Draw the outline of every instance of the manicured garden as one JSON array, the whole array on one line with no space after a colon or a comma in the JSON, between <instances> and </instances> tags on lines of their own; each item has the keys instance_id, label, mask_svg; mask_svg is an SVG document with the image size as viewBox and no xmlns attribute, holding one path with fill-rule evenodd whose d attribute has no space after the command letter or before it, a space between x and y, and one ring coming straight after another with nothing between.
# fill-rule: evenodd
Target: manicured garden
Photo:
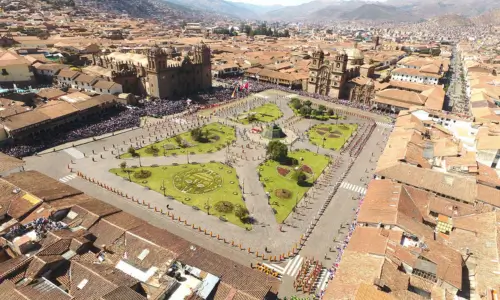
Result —
<instances>
[{"instance_id":1,"label":"manicured garden","mask_svg":"<svg viewBox=\"0 0 500 300\"><path fill-rule=\"evenodd\" d=\"M333 109L327 109L326 106L322 105L317 106L317 108L313 108L313 104L310 100L302 101L298 98L292 98L289 103L289 107L293 110L295 115L310 119L314 119L322 121L326 121L330 119L343 119L334 113Z\"/></svg>"},{"instance_id":2,"label":"manicured garden","mask_svg":"<svg viewBox=\"0 0 500 300\"><path fill-rule=\"evenodd\" d=\"M328 164L329 158L325 156L316 154L304 149L288 153L286 159L277 160L269 159L259 166L259 176L261 181L264 185L264 188L269 195L269 203L275 213L275 216L278 223L282 223L288 216L296 205L313 184L316 179L320 176L323 170Z\"/></svg>"},{"instance_id":3,"label":"manicured garden","mask_svg":"<svg viewBox=\"0 0 500 300\"><path fill-rule=\"evenodd\" d=\"M217 152L229 144L236 140L235 131L233 127L227 126L220 123L212 123L207 125L152 144L136 150L129 149L129 152L121 155L121 158L128 158L136 156L151 156L174 155L199 154Z\"/></svg>"},{"instance_id":4,"label":"manicured garden","mask_svg":"<svg viewBox=\"0 0 500 300\"><path fill-rule=\"evenodd\" d=\"M162 194L169 196L197 210L201 210L219 218L223 221L227 221L244 228L251 229L251 221L249 214L242 196L235 170L231 167L220 163L192 164L149 167L131 167L122 163L119 168L111 169L110 172ZM169 204L167 198L164 205Z\"/></svg>"},{"instance_id":5,"label":"manicured garden","mask_svg":"<svg viewBox=\"0 0 500 300\"><path fill-rule=\"evenodd\" d=\"M253 123L268 123L273 122L282 117L283 113L276 104L268 103L261 106L257 107L238 116L235 121L245 125Z\"/></svg>"},{"instance_id":6,"label":"manicured garden","mask_svg":"<svg viewBox=\"0 0 500 300\"><path fill-rule=\"evenodd\" d=\"M310 142L315 145L319 146L326 149L339 150L351 136L358 126L357 124L318 124L320 125L313 126L308 132Z\"/></svg>"}]
</instances>

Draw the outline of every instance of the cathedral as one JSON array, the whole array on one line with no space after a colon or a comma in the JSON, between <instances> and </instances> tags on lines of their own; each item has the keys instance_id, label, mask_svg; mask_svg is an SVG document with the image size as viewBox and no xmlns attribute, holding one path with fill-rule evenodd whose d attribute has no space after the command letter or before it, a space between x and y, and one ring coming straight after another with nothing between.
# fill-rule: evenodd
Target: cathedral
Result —
<instances>
[{"instance_id":1,"label":"cathedral","mask_svg":"<svg viewBox=\"0 0 500 300\"><path fill-rule=\"evenodd\" d=\"M93 65L106 69L111 71L110 79L121 84L125 92L129 92L138 95L148 95L153 97L173 99L186 96L202 90L207 90L212 87L211 58L210 48L204 44L192 47L192 58L189 56L179 57L174 48L168 48L164 49L156 46L148 50L143 54L135 53L115 53L102 57L93 56Z\"/></svg>"},{"instance_id":2,"label":"cathedral","mask_svg":"<svg viewBox=\"0 0 500 300\"><path fill-rule=\"evenodd\" d=\"M360 50L354 48L346 51L342 49L330 60L325 59L324 53L320 48L312 54L312 62L309 66L309 77L307 85L307 92L314 93L340 99L346 99L350 96L346 88L346 83L350 80L360 75L360 68L363 64L364 58Z\"/></svg>"}]
</instances>

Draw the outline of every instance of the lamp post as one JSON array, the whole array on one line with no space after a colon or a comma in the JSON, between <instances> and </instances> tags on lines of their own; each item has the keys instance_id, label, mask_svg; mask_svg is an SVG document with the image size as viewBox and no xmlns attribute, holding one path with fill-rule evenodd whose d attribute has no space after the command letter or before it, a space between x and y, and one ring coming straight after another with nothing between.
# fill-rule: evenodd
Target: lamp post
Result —
<instances>
[{"instance_id":1,"label":"lamp post","mask_svg":"<svg viewBox=\"0 0 500 300\"><path fill-rule=\"evenodd\" d=\"M166 197L166 190L165 185L165 181L163 178L162 184L162 188L164 197Z\"/></svg>"},{"instance_id":2,"label":"lamp post","mask_svg":"<svg viewBox=\"0 0 500 300\"><path fill-rule=\"evenodd\" d=\"M142 165L141 158L140 154L138 154L139 165L142 169Z\"/></svg>"}]
</instances>

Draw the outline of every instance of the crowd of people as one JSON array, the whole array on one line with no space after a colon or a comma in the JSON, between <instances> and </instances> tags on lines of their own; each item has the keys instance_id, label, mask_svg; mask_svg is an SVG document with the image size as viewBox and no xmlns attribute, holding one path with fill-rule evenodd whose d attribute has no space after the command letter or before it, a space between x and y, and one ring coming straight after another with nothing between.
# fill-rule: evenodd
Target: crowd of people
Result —
<instances>
[{"instance_id":1,"label":"crowd of people","mask_svg":"<svg viewBox=\"0 0 500 300\"><path fill-rule=\"evenodd\" d=\"M280 90L286 92L291 92L301 96L327 101L363 110L371 110L368 106L359 103L355 103L345 100L332 98L299 90L295 90L279 85L251 80L248 84L244 84L242 78L220 79L226 87L218 87L209 92L193 95L191 100L186 99L177 101L162 99L154 99L149 101L141 100L137 107L131 108L119 105L105 115L88 119L85 124L79 123L68 124L61 129L37 134L35 138L23 141L17 141L13 144L1 146L0 151L15 157L22 157L34 154L48 148L82 139L88 138L139 126L140 118L145 116L162 117L184 111L188 106L197 107L197 103L205 105L230 102L247 96L251 93L258 93L270 89Z\"/></svg>"},{"instance_id":2,"label":"crowd of people","mask_svg":"<svg viewBox=\"0 0 500 300\"><path fill-rule=\"evenodd\" d=\"M0 151L12 156L18 157L22 157L35 154L42 150L79 140L135 127L140 126L140 118L146 116L162 117L184 111L187 107L187 101L183 100L175 101L157 99L149 101L140 101L140 106L129 108L119 104L114 108L103 116L97 116L90 118L83 124L81 122L68 124L57 130L43 132L38 134L33 138L17 141L13 144L5 145L0 149Z\"/></svg>"}]
</instances>

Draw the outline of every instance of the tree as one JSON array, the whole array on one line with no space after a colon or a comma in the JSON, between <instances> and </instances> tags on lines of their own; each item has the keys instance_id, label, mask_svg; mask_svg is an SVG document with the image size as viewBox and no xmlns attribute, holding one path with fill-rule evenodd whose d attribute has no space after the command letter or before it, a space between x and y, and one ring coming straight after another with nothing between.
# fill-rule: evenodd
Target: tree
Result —
<instances>
[{"instance_id":1,"label":"tree","mask_svg":"<svg viewBox=\"0 0 500 300\"><path fill-rule=\"evenodd\" d=\"M129 147L127 151L132 157L137 157L138 155L138 153L137 153L135 148L131 147Z\"/></svg>"},{"instance_id":2,"label":"tree","mask_svg":"<svg viewBox=\"0 0 500 300\"><path fill-rule=\"evenodd\" d=\"M298 170L296 176L297 180L297 184L302 185L307 179L307 175L302 170Z\"/></svg>"},{"instance_id":3,"label":"tree","mask_svg":"<svg viewBox=\"0 0 500 300\"><path fill-rule=\"evenodd\" d=\"M183 146L183 139L178 135L174 137L175 142L181 147Z\"/></svg>"},{"instance_id":4,"label":"tree","mask_svg":"<svg viewBox=\"0 0 500 300\"><path fill-rule=\"evenodd\" d=\"M309 106L309 108L312 104L313 103L309 100L306 100L304 103L305 106Z\"/></svg>"},{"instance_id":5,"label":"tree","mask_svg":"<svg viewBox=\"0 0 500 300\"><path fill-rule=\"evenodd\" d=\"M288 29L285 29L284 32L283 36L286 37L290 37L290 34Z\"/></svg>"},{"instance_id":6,"label":"tree","mask_svg":"<svg viewBox=\"0 0 500 300\"><path fill-rule=\"evenodd\" d=\"M278 140L271 140L267 146L267 156L271 159L277 161L283 161L287 158L288 154L288 147L280 141Z\"/></svg>"},{"instance_id":7,"label":"tree","mask_svg":"<svg viewBox=\"0 0 500 300\"><path fill-rule=\"evenodd\" d=\"M323 105L319 105L318 110L318 111L322 113L326 111L326 107Z\"/></svg>"},{"instance_id":8,"label":"tree","mask_svg":"<svg viewBox=\"0 0 500 300\"><path fill-rule=\"evenodd\" d=\"M309 116L311 113L311 108L312 107L308 106L305 105L301 107L299 113L303 116Z\"/></svg>"},{"instance_id":9,"label":"tree","mask_svg":"<svg viewBox=\"0 0 500 300\"><path fill-rule=\"evenodd\" d=\"M237 207L234 213L238 218L242 219L248 216L249 214L249 210L247 208L243 207Z\"/></svg>"},{"instance_id":10,"label":"tree","mask_svg":"<svg viewBox=\"0 0 500 300\"><path fill-rule=\"evenodd\" d=\"M330 116L334 115L334 113L333 109L328 109L327 114Z\"/></svg>"},{"instance_id":11,"label":"tree","mask_svg":"<svg viewBox=\"0 0 500 300\"><path fill-rule=\"evenodd\" d=\"M190 133L191 136L194 141L200 141L202 139L203 135L202 129L200 128L195 128L191 130Z\"/></svg>"},{"instance_id":12,"label":"tree","mask_svg":"<svg viewBox=\"0 0 500 300\"><path fill-rule=\"evenodd\" d=\"M124 161L120 163L120 167L122 170L123 171L126 169L127 165L128 164Z\"/></svg>"},{"instance_id":13,"label":"tree","mask_svg":"<svg viewBox=\"0 0 500 300\"><path fill-rule=\"evenodd\" d=\"M232 37L233 36L235 32L234 27L231 27L229 31L229 33Z\"/></svg>"}]
</instances>

